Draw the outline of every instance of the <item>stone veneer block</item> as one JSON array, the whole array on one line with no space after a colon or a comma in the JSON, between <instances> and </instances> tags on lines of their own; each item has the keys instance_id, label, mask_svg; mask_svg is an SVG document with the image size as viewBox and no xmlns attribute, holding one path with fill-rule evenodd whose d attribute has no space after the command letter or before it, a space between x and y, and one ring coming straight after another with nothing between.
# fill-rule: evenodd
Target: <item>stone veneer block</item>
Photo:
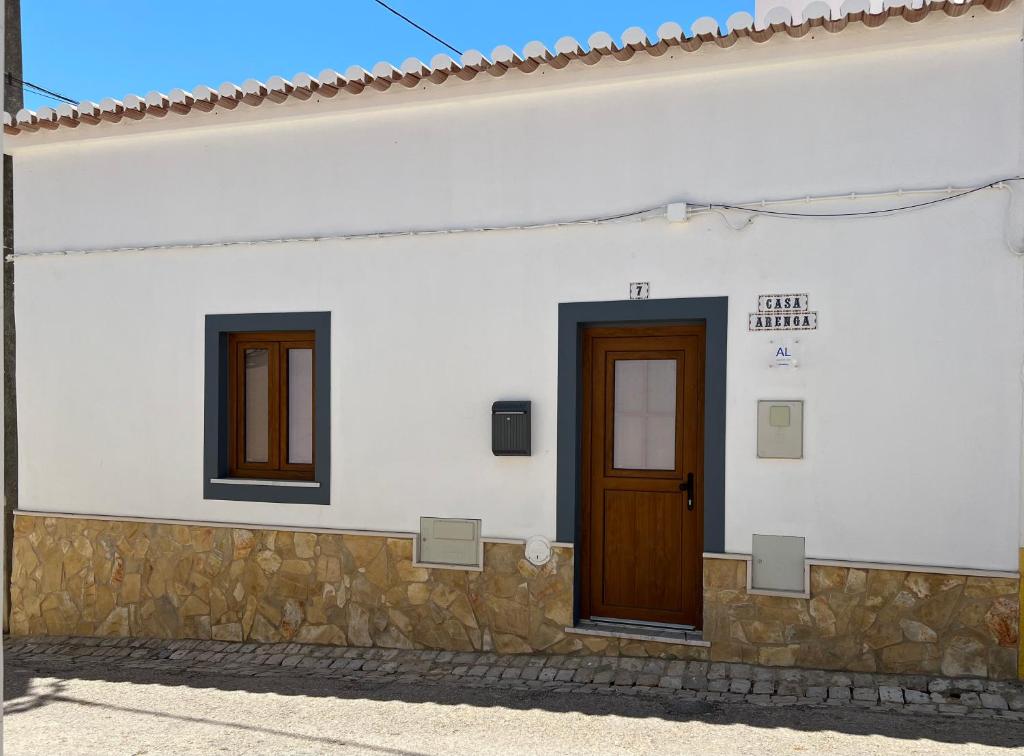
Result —
<instances>
[{"instance_id":1,"label":"stone veneer block","mask_svg":"<svg viewBox=\"0 0 1024 756\"><path fill-rule=\"evenodd\" d=\"M429 568L412 564L412 539L220 526L19 515L15 518L11 629L14 635L127 636L271 643L284 642L457 651L493 651L502 655L531 653L707 659L708 648L621 639L568 635L563 631L573 620L573 549L556 546L550 562L539 568L526 561L522 544L485 543L483 572Z\"/></svg>"},{"instance_id":2,"label":"stone veneer block","mask_svg":"<svg viewBox=\"0 0 1024 756\"><path fill-rule=\"evenodd\" d=\"M412 564L412 539L219 526L20 515L15 518L11 602L11 634L121 636L278 643L288 642L392 648L683 659L702 666L700 684L684 678L683 687L701 687L707 661L907 675L1008 679L1016 677L1019 629L1018 579L812 565L809 598L747 594L745 559L704 560L704 638L711 647L565 634L573 619L573 550L557 546L549 563L538 568L525 560L522 544L485 543L483 572L428 568ZM846 679L821 684L849 687ZM790 694L783 677L778 693ZM620 667L632 675L642 668Z\"/></svg>"},{"instance_id":3,"label":"stone veneer block","mask_svg":"<svg viewBox=\"0 0 1024 756\"><path fill-rule=\"evenodd\" d=\"M710 641L713 661L753 662L765 665L900 674L916 674L1011 679L1017 676L1020 607L1018 579L817 565L810 567L810 598L747 594L745 559L707 559L704 564L705 641Z\"/></svg>"}]
</instances>

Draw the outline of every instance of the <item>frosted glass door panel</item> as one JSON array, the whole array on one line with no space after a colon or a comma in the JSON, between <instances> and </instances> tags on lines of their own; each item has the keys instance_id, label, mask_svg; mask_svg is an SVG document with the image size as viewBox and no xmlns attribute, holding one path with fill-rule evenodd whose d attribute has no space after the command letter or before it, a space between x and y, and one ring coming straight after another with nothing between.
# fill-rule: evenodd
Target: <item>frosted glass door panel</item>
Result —
<instances>
[{"instance_id":1,"label":"frosted glass door panel","mask_svg":"<svg viewBox=\"0 0 1024 756\"><path fill-rule=\"evenodd\" d=\"M269 351L265 349L245 349L245 461L252 463L264 463L268 462L269 440Z\"/></svg>"},{"instance_id":2,"label":"frosted glass door panel","mask_svg":"<svg viewBox=\"0 0 1024 756\"><path fill-rule=\"evenodd\" d=\"M614 373L613 466L618 469L651 470L671 470L675 468L676 390L677 360L616 360Z\"/></svg>"},{"instance_id":3,"label":"frosted glass door panel","mask_svg":"<svg viewBox=\"0 0 1024 756\"><path fill-rule=\"evenodd\" d=\"M288 462L292 464L311 464L313 460L313 358L312 349L291 349L287 350L288 362Z\"/></svg>"}]
</instances>

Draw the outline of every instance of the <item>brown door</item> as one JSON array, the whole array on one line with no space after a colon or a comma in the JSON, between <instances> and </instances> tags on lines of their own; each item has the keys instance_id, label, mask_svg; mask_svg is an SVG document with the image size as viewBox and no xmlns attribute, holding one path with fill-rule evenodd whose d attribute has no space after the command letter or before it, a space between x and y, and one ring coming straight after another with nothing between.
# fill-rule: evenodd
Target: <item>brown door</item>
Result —
<instances>
[{"instance_id":1,"label":"brown door","mask_svg":"<svg viewBox=\"0 0 1024 756\"><path fill-rule=\"evenodd\" d=\"M703 325L593 328L584 331L582 488L583 498L583 578L582 609L585 617L698 626L700 616L703 515L703 388L705 336Z\"/></svg>"}]
</instances>

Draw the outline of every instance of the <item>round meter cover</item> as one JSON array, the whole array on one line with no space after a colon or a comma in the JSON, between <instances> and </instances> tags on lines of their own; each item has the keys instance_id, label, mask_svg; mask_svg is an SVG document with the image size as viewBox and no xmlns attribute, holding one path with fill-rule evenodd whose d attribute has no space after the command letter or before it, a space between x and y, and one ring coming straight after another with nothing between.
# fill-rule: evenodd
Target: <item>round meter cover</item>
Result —
<instances>
[{"instance_id":1,"label":"round meter cover","mask_svg":"<svg viewBox=\"0 0 1024 756\"><path fill-rule=\"evenodd\" d=\"M551 544L544 536L533 536L526 540L525 550L525 554L528 561L535 566L540 566L545 564L551 559Z\"/></svg>"}]
</instances>

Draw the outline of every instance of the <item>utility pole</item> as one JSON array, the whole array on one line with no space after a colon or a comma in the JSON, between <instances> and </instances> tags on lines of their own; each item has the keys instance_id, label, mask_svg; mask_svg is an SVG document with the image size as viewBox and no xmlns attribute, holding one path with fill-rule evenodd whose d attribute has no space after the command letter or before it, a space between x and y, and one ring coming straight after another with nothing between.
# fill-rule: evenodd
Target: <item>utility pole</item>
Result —
<instances>
[{"instance_id":1,"label":"utility pole","mask_svg":"<svg viewBox=\"0 0 1024 756\"><path fill-rule=\"evenodd\" d=\"M3 259L2 267L3 319L3 489L4 496L3 538L3 631L9 632L10 596L10 578L13 556L13 514L17 506L17 475L18 467L17 444L17 416L15 366L14 265L8 258L14 251L14 225L13 202L14 182L12 157L4 153L3 158ZM4 0L4 110L15 115L24 105L21 82L23 78L20 0Z\"/></svg>"},{"instance_id":2,"label":"utility pole","mask_svg":"<svg viewBox=\"0 0 1024 756\"><path fill-rule=\"evenodd\" d=\"M7 587L10 583L7 576L10 569L6 557L6 543L11 540L12 536L7 530L4 521L0 519L0 543L3 547L0 551L3 561L0 565L0 582L4 587L0 592L0 613L3 619L2 623L4 633L9 632L8 612L9 598L7 594ZM0 57L4 57L4 31L6 27L6 2L4 2L5 10L4 15L0 17ZM5 232L7 217L6 209L0 203L0 238L5 238ZM3 644L0 642L0 685L3 685ZM4 171L0 170L0 198L6 194L3 178ZM0 754L3 750L3 741L2 712L0 712ZM2 288L0 288L0 321L6 308L2 295ZM4 136L0 130L0 156L2 156ZM2 427L2 403L0 403L0 427ZM0 385L2 385L2 363L0 363ZM2 457L2 436L0 436L0 457ZM0 468L0 489L2 489L2 468Z\"/></svg>"}]
</instances>

